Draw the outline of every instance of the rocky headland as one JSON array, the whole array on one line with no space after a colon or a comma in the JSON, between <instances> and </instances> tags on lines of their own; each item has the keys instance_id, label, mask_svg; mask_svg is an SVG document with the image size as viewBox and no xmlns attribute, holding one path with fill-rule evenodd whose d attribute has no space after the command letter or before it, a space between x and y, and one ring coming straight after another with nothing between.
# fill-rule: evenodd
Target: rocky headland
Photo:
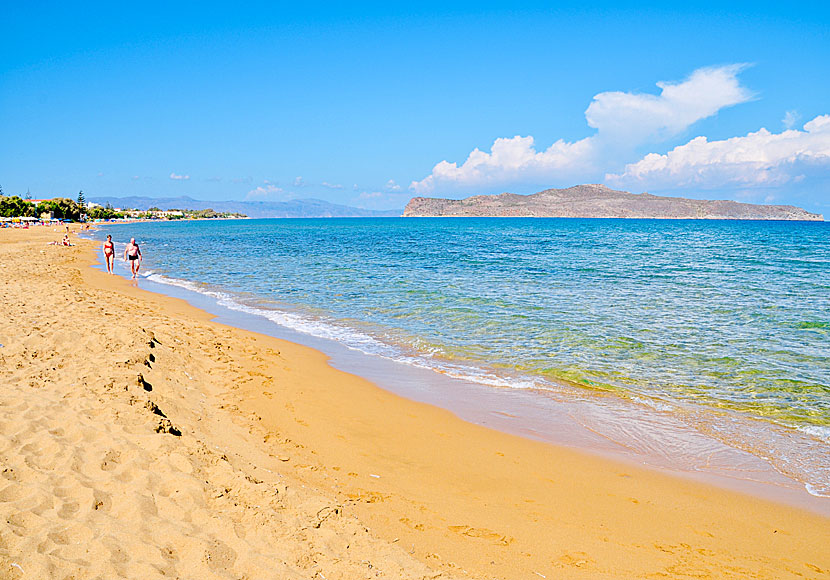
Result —
<instances>
[{"instance_id":1,"label":"rocky headland","mask_svg":"<svg viewBox=\"0 0 830 580\"><path fill-rule=\"evenodd\" d=\"M823 216L792 205L762 205L723 200L704 200L659 196L646 193L636 194L611 189L602 185L579 185L565 189L549 189L530 195L506 193L498 195L478 195L459 200L418 197L411 199L404 210L404 217L562 217L585 218L710 219L823 221Z\"/></svg>"}]
</instances>

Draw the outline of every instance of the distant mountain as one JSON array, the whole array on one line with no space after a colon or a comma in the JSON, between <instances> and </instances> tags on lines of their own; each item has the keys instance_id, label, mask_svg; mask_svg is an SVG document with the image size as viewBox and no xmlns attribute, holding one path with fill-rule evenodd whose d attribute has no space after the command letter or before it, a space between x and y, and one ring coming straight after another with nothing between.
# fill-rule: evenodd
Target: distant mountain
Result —
<instances>
[{"instance_id":1,"label":"distant mountain","mask_svg":"<svg viewBox=\"0 0 830 580\"><path fill-rule=\"evenodd\" d=\"M255 218L278 217L308 218L315 217L397 217L402 215L402 210L375 211L335 204L316 199L302 199L283 202L251 201L208 201L194 199L186 196L170 198L133 197L90 197L87 201L105 205L109 203L112 207L146 210L153 206L163 210L174 209L186 209L197 210L212 209L218 212L231 212L240 213Z\"/></svg>"},{"instance_id":2,"label":"distant mountain","mask_svg":"<svg viewBox=\"0 0 830 580\"><path fill-rule=\"evenodd\" d=\"M721 200L716 201L657 196L646 193L636 194L614 190L601 185L580 185L565 189L550 189L531 195L505 193L498 195L478 195L459 200L417 197L410 200L403 213L404 217L471 217L475 216L512 217L634 218L677 219L728 219L822 221L824 217L791 205L760 205Z\"/></svg>"}]
</instances>

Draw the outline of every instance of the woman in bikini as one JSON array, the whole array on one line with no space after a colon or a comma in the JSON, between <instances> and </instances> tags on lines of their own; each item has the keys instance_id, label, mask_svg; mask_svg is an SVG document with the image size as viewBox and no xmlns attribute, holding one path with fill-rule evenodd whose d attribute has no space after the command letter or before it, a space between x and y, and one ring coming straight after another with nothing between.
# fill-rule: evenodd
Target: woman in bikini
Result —
<instances>
[{"instance_id":1,"label":"woman in bikini","mask_svg":"<svg viewBox=\"0 0 830 580\"><path fill-rule=\"evenodd\" d=\"M135 242L135 238L131 238L130 242L125 249L124 255L124 259L130 261L132 276L133 280L136 278L139 271L140 265L142 258L138 244Z\"/></svg>"},{"instance_id":2,"label":"woman in bikini","mask_svg":"<svg viewBox=\"0 0 830 580\"><path fill-rule=\"evenodd\" d=\"M106 241L104 242L102 250L105 257L107 267L107 271L109 274L113 274L114 260L114 246L111 235L107 235Z\"/></svg>"}]
</instances>

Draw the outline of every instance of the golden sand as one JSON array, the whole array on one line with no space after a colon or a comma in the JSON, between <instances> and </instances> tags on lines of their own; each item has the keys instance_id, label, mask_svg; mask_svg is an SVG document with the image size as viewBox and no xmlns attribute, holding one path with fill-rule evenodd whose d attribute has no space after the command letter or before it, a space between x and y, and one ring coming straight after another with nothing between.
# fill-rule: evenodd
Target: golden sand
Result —
<instances>
[{"instance_id":1,"label":"golden sand","mask_svg":"<svg viewBox=\"0 0 830 580\"><path fill-rule=\"evenodd\" d=\"M487 578L714 578L830 578L830 520L807 512L478 427L436 408L399 398L358 377L331 368L321 353L298 345L214 323L207 314L178 300L155 294L89 267L98 245L78 239L75 247L48 246L45 242L61 237L49 229L0 230L2 316L0 331L0 578Z\"/></svg>"}]
</instances>

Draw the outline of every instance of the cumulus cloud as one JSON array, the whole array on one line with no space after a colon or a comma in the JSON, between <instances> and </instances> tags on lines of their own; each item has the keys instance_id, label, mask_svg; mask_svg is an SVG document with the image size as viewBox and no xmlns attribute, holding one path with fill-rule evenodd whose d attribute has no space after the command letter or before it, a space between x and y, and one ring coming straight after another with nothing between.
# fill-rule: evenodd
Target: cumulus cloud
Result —
<instances>
[{"instance_id":1,"label":"cumulus cloud","mask_svg":"<svg viewBox=\"0 0 830 580\"><path fill-rule=\"evenodd\" d=\"M521 182L545 182L582 175L595 170L602 163L624 161L604 158L610 155L609 151L628 151L646 142L665 139L683 132L696 122L714 115L723 108L748 101L754 96L740 84L736 77L746 65L735 64L698 69L683 82L659 82L660 95L617 92L604 92L596 95L585 113L587 124L596 130L596 134L574 142L557 141L545 150L537 150L532 135L496 139L488 153L476 148L462 165L444 160L436 165L428 177L410 184L410 189L419 194L427 194L442 188L477 188Z\"/></svg>"},{"instance_id":2,"label":"cumulus cloud","mask_svg":"<svg viewBox=\"0 0 830 580\"><path fill-rule=\"evenodd\" d=\"M293 183L293 187L302 187L306 185L302 176L298 176L294 179Z\"/></svg>"},{"instance_id":3,"label":"cumulus cloud","mask_svg":"<svg viewBox=\"0 0 830 580\"><path fill-rule=\"evenodd\" d=\"M183 175L177 174L175 172L171 172L172 173L168 177L172 180L189 180L191 176L187 175Z\"/></svg>"},{"instance_id":4,"label":"cumulus cloud","mask_svg":"<svg viewBox=\"0 0 830 580\"><path fill-rule=\"evenodd\" d=\"M293 198L293 194L285 192L285 190L266 181L263 185L257 187L246 194L245 199L247 201L282 201Z\"/></svg>"},{"instance_id":5,"label":"cumulus cloud","mask_svg":"<svg viewBox=\"0 0 830 580\"><path fill-rule=\"evenodd\" d=\"M516 136L512 138L500 138L495 141L489 153L475 149L461 166L443 160L435 166L431 174L421 181L413 181L409 188L419 194L430 193L442 186L451 186L463 188L479 187L489 185L505 184L516 181L541 180L549 179L553 175L560 175L586 169L590 166L593 160L594 144L590 137L571 144L560 139L544 151L536 151L533 137Z\"/></svg>"},{"instance_id":6,"label":"cumulus cloud","mask_svg":"<svg viewBox=\"0 0 830 580\"><path fill-rule=\"evenodd\" d=\"M803 125L803 130L787 130L776 134L764 129L746 135L718 141L708 141L706 137L698 137L683 145L676 147L664 155L652 153L635 163L627 165L622 174L607 174L606 182L618 186L646 186L655 189L692 186L711 189L727 186L776 186L803 180L812 172L830 170L830 115L821 115Z\"/></svg>"},{"instance_id":7,"label":"cumulus cloud","mask_svg":"<svg viewBox=\"0 0 830 580\"><path fill-rule=\"evenodd\" d=\"M401 186L396 183L395 180L391 179L386 183L385 188L386 190L396 192L401 191Z\"/></svg>"},{"instance_id":8,"label":"cumulus cloud","mask_svg":"<svg viewBox=\"0 0 830 580\"><path fill-rule=\"evenodd\" d=\"M342 184L334 184L324 181L320 185L328 189L336 190L340 190L344 189Z\"/></svg>"},{"instance_id":9,"label":"cumulus cloud","mask_svg":"<svg viewBox=\"0 0 830 580\"><path fill-rule=\"evenodd\" d=\"M740 85L737 74L747 66L741 63L726 66L697 69L687 80L678 83L658 82L657 86L662 90L659 95L626 93L614 91L601 93L595 96L585 113L588 125L598 130L600 134L638 143L655 138L660 139L681 133L697 121L713 116L723 108L748 101L753 97L752 93Z\"/></svg>"}]
</instances>

